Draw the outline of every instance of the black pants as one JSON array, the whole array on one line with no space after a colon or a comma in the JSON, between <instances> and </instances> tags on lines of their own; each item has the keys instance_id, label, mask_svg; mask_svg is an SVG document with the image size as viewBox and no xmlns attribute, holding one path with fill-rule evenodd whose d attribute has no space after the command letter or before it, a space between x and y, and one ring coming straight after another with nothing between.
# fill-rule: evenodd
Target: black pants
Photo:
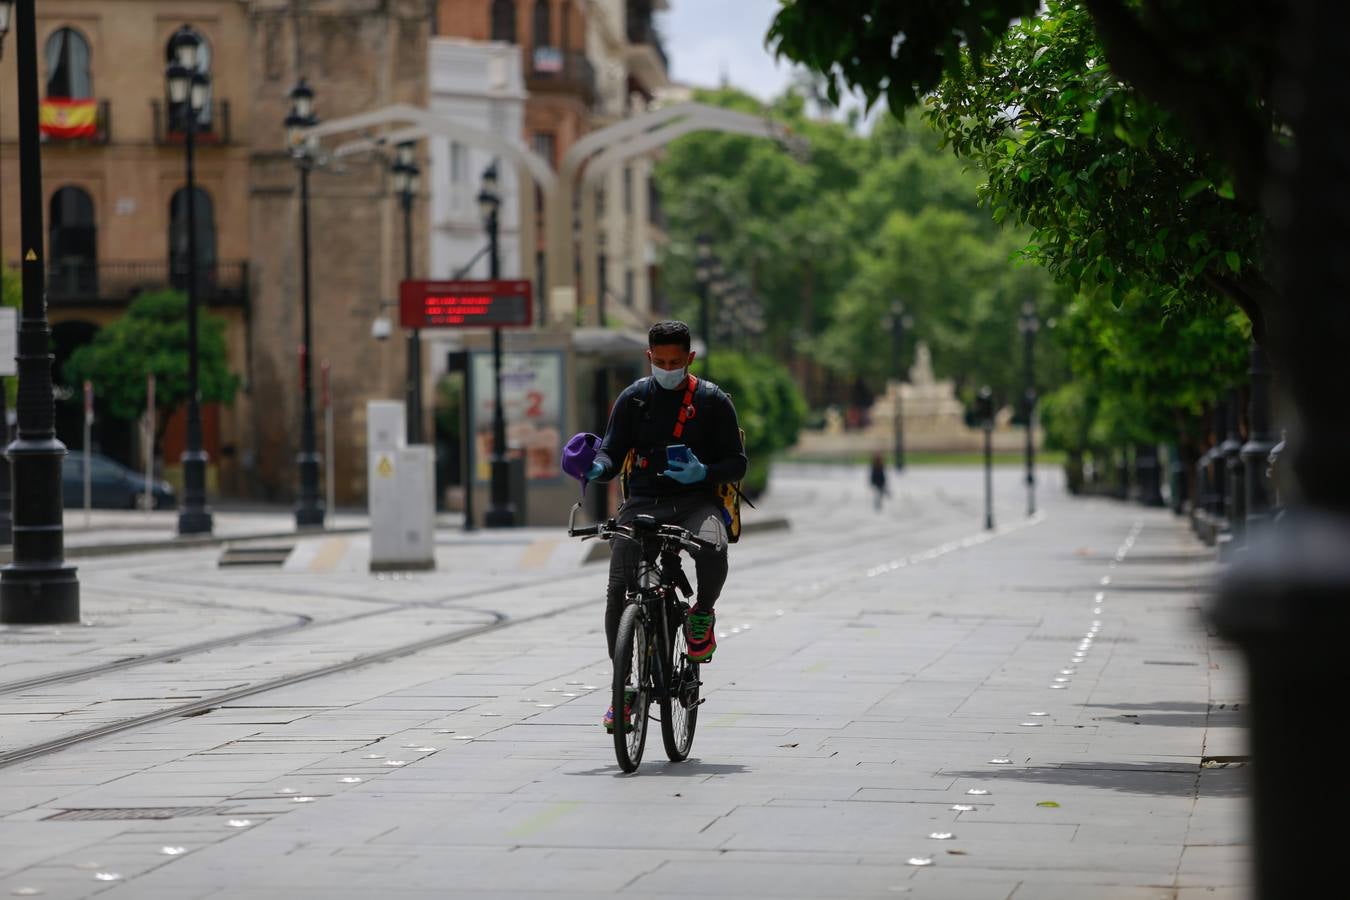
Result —
<instances>
[{"instance_id":1,"label":"black pants","mask_svg":"<svg viewBox=\"0 0 1350 900\"><path fill-rule=\"evenodd\" d=\"M640 514L652 515L659 524L673 524L685 528L704 540L715 543L717 548L694 553L698 607L706 611L711 611L724 585L728 572L726 531L714 499L704 494L663 498L630 498L620 509L617 519L619 524L627 524ZM626 591L636 589L637 568L641 558L641 548L632 541L616 538L611 541L611 563L608 582L605 624L609 655L612 660L619 622L625 605Z\"/></svg>"}]
</instances>

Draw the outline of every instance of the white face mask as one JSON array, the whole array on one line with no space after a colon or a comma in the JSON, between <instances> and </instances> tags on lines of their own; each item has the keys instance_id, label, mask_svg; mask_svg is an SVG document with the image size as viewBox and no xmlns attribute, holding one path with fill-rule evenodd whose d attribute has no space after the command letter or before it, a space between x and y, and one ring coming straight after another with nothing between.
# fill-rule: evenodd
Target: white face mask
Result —
<instances>
[{"instance_id":1,"label":"white face mask","mask_svg":"<svg viewBox=\"0 0 1350 900\"><path fill-rule=\"evenodd\" d=\"M672 390L680 386L686 380L686 367L674 370L663 369L653 364L651 368L652 376L661 387Z\"/></svg>"}]
</instances>

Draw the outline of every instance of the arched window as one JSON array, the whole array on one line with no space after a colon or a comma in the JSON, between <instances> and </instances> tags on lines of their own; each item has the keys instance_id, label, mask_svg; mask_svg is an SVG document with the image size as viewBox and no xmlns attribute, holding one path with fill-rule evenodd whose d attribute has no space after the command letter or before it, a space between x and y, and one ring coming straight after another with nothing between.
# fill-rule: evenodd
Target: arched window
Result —
<instances>
[{"instance_id":1,"label":"arched window","mask_svg":"<svg viewBox=\"0 0 1350 900\"><path fill-rule=\"evenodd\" d=\"M549 0L535 0L532 17L533 35L533 48L548 47L553 46L552 38L551 19Z\"/></svg>"},{"instance_id":2,"label":"arched window","mask_svg":"<svg viewBox=\"0 0 1350 900\"><path fill-rule=\"evenodd\" d=\"M46 95L51 98L83 99L92 97L91 56L88 41L76 30L63 26L52 33L46 43L47 80Z\"/></svg>"},{"instance_id":3,"label":"arched window","mask_svg":"<svg viewBox=\"0 0 1350 900\"><path fill-rule=\"evenodd\" d=\"M517 40L515 8L515 0L493 0L491 11L491 39L513 43Z\"/></svg>"},{"instance_id":4,"label":"arched window","mask_svg":"<svg viewBox=\"0 0 1350 900\"><path fill-rule=\"evenodd\" d=\"M85 297L97 294L97 229L92 198L80 187L68 186L56 190L51 197L49 210L48 261L49 288L54 296Z\"/></svg>"},{"instance_id":5,"label":"arched window","mask_svg":"<svg viewBox=\"0 0 1350 900\"><path fill-rule=\"evenodd\" d=\"M197 282L199 286L214 284L217 260L216 251L216 232L213 201L208 193L200 187L194 187L194 209L197 267ZM187 189L181 188L174 193L170 203L169 254L170 281L175 288L186 289L189 276Z\"/></svg>"}]
</instances>

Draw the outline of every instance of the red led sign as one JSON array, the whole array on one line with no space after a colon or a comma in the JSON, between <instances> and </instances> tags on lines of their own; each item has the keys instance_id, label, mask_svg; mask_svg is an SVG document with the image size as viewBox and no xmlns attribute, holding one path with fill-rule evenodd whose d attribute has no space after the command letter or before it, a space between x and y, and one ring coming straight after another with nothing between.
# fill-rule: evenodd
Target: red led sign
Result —
<instances>
[{"instance_id":1,"label":"red led sign","mask_svg":"<svg viewBox=\"0 0 1350 900\"><path fill-rule=\"evenodd\" d=\"M408 280L400 283L400 324L405 328L476 328L529 326L532 322L532 287L530 281L518 280L430 281Z\"/></svg>"}]
</instances>

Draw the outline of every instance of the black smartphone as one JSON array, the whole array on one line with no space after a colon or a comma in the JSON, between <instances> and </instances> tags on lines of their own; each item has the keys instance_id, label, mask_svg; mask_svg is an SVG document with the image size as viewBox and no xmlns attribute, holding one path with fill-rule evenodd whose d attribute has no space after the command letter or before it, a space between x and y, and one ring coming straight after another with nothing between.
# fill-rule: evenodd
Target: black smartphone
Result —
<instances>
[{"instance_id":1,"label":"black smartphone","mask_svg":"<svg viewBox=\"0 0 1350 900\"><path fill-rule=\"evenodd\" d=\"M687 446L682 444L673 444L666 447L667 464L669 468L677 467L682 467L688 464L689 460L689 455Z\"/></svg>"}]
</instances>

